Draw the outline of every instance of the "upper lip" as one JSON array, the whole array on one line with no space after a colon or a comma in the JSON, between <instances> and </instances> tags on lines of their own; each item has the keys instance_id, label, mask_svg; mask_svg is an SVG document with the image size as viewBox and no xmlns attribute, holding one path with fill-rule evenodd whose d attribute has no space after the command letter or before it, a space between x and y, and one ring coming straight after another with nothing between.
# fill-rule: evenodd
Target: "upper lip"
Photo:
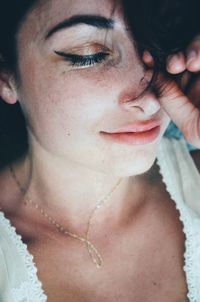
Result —
<instances>
[{"instance_id":1,"label":"upper lip","mask_svg":"<svg viewBox=\"0 0 200 302\"><path fill-rule=\"evenodd\" d=\"M119 133L136 132L142 132L150 130L156 127L160 126L161 123L159 121L151 120L152 121L138 122L130 123L126 125L121 127L118 129L111 132L105 132L107 133L114 134Z\"/></svg>"}]
</instances>

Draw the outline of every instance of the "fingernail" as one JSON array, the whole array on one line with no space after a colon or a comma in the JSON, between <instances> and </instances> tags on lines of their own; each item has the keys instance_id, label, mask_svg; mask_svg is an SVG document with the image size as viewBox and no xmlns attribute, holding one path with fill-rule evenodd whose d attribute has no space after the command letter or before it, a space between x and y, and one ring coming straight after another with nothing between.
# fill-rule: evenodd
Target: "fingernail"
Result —
<instances>
[{"instance_id":1,"label":"fingernail","mask_svg":"<svg viewBox=\"0 0 200 302\"><path fill-rule=\"evenodd\" d=\"M196 58L197 54L195 50L192 50L188 53L187 58L187 63L190 63Z\"/></svg>"},{"instance_id":2,"label":"fingernail","mask_svg":"<svg viewBox=\"0 0 200 302\"><path fill-rule=\"evenodd\" d=\"M167 59L167 64L168 68L171 68L174 64L176 61L175 55L169 55Z\"/></svg>"},{"instance_id":3,"label":"fingernail","mask_svg":"<svg viewBox=\"0 0 200 302\"><path fill-rule=\"evenodd\" d=\"M176 53L178 54L171 55L168 57L167 66L167 67L170 71L171 73L173 69L173 72L177 73L178 72L181 70L182 70L182 65L180 61L180 56L181 58L180 54Z\"/></svg>"}]
</instances>

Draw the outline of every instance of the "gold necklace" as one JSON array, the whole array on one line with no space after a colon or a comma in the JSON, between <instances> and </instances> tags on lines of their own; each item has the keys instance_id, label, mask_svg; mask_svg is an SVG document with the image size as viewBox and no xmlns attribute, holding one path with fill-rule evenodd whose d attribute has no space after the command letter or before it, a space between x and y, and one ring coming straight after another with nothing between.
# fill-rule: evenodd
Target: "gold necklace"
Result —
<instances>
[{"instance_id":1,"label":"gold necklace","mask_svg":"<svg viewBox=\"0 0 200 302\"><path fill-rule=\"evenodd\" d=\"M92 220L97 209L99 209L105 202L105 201L109 199L112 194L117 188L121 182L122 178L119 179L115 185L107 195L98 202L97 202L95 207L92 211L90 215L88 220L87 227L86 235L85 237L78 235L75 233L71 232L63 227L63 225L59 223L51 216L39 205L33 200L31 198L21 184L12 166L9 166L11 175L15 182L18 188L25 198L25 202L24 200L25 205L30 204L36 209L38 210L43 217L61 233L66 236L69 236L86 244L89 254L93 262L96 266L98 268L102 267L103 261L102 257L95 246L89 239L89 234Z\"/></svg>"}]
</instances>

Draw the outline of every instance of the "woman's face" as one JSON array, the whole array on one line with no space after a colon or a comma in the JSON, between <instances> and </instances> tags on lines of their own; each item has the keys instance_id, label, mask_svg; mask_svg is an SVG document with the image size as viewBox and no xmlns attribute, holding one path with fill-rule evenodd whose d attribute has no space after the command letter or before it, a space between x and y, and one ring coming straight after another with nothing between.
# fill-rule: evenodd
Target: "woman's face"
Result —
<instances>
[{"instance_id":1,"label":"woman's face","mask_svg":"<svg viewBox=\"0 0 200 302\"><path fill-rule=\"evenodd\" d=\"M91 169L123 176L136 175L148 170L155 159L157 147L168 124L169 119L160 106L158 101L154 95L148 92L141 98L134 99L144 88L149 78L144 79L145 70L140 60L124 19L120 5L108 0L48 0L39 2L38 6L29 14L19 30L18 39L19 69L21 77L17 95L27 119L29 134L35 148L41 147L52 155ZM148 133L138 134L105 135L105 133L137 131L142 131L144 126L154 127L160 123L160 131L152 134Z\"/></svg>"}]
</instances>

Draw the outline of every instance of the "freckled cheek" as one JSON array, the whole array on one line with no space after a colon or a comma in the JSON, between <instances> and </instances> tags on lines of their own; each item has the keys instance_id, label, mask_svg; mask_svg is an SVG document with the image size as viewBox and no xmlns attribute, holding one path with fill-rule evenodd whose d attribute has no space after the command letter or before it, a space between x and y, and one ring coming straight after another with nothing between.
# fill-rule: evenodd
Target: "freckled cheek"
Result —
<instances>
[{"instance_id":1,"label":"freckled cheek","mask_svg":"<svg viewBox=\"0 0 200 302\"><path fill-rule=\"evenodd\" d=\"M72 110L79 111L81 108L81 112L86 112L91 107L95 106L99 108L104 104L110 105L107 101L112 98L111 89L111 84L109 80L105 81L104 77L103 75L99 76L99 74L93 74L87 75L81 74L77 71L68 72L64 73L55 73L55 71L45 77L45 80L40 80L43 86L40 91L45 96L47 92L51 97L51 102L52 102L60 106L65 106L66 104L68 108Z\"/></svg>"},{"instance_id":2,"label":"freckled cheek","mask_svg":"<svg viewBox=\"0 0 200 302\"><path fill-rule=\"evenodd\" d=\"M102 74L97 73L94 77L88 72L84 77L78 72L58 72L57 70L48 68L44 66L36 70L30 66L28 76L24 78L24 86L26 90L26 94L29 101L25 104L28 108L29 113L33 116L37 116L37 123L40 128L45 128L49 123L51 128L56 126L57 130L61 128L62 129L70 131L74 131L78 125L82 127L83 125L83 131L88 129L98 129L102 119L106 114L113 99L110 92L110 82L104 78Z\"/></svg>"},{"instance_id":3,"label":"freckled cheek","mask_svg":"<svg viewBox=\"0 0 200 302\"><path fill-rule=\"evenodd\" d=\"M106 87L99 82L93 79L87 80L80 79L73 80L75 79L66 80L65 88L60 95L60 99L62 99L62 113L66 112L67 118L62 120L62 127L66 129L66 128L71 129L72 133L80 134L85 132L86 136L89 132L92 135L98 132L103 126L106 115L109 119L109 112L112 112L113 108L112 106L113 102L113 99ZM61 96L65 96L64 98Z\"/></svg>"}]
</instances>

